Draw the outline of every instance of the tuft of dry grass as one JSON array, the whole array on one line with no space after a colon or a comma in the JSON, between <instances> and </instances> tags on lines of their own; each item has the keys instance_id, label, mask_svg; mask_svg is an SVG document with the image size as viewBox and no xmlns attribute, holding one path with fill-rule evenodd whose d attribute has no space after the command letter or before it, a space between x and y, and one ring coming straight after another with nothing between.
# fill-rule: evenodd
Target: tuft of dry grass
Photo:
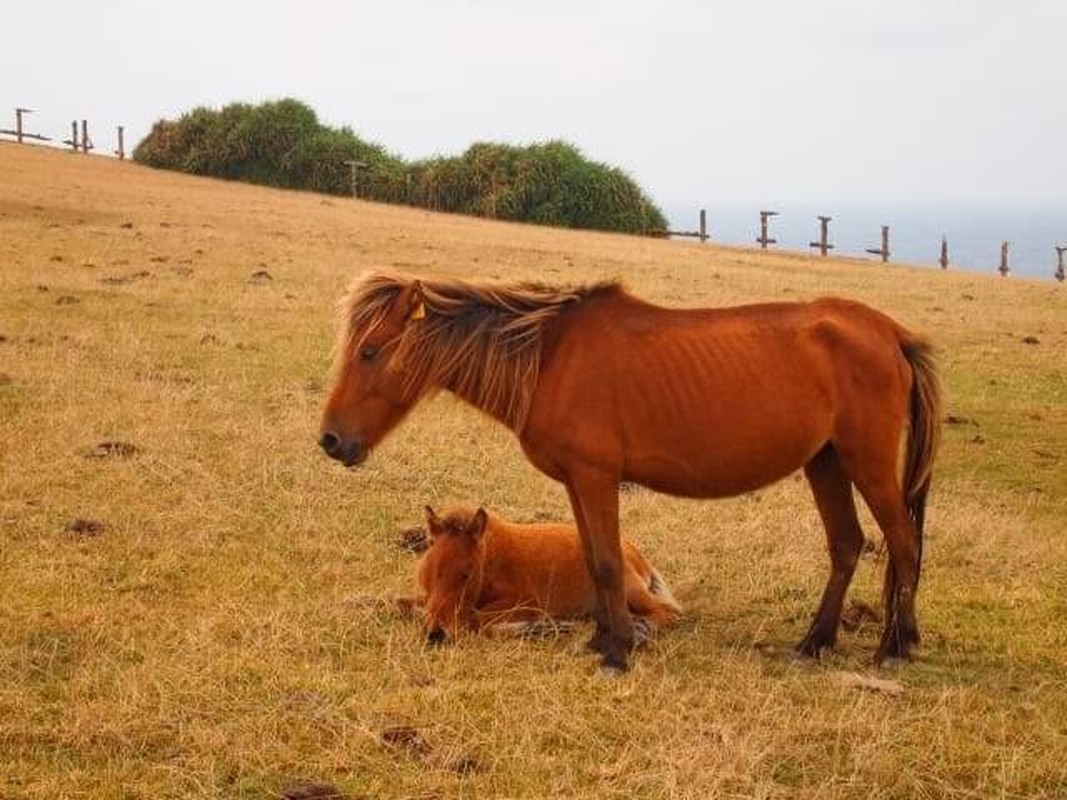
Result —
<instances>
[{"instance_id":1,"label":"tuft of dry grass","mask_svg":"<svg viewBox=\"0 0 1067 800\"><path fill-rule=\"evenodd\" d=\"M1067 572L1067 293L1047 283L504 224L205 180L29 147L0 144L0 505L0 797L279 797L297 787L332 787L351 797L1061 797L1067 794ZM861 625L820 663L797 662L790 654L816 605L829 566L816 512L799 475L751 495L715 503L679 500L638 489L623 494L623 527L668 578L689 613L636 658L629 675L605 681L583 650L586 629L541 641L465 640L446 650L424 648L416 625L368 598L409 592L414 557L397 546L397 531L419 523L422 504L477 500L515 519L568 518L564 492L528 466L509 433L447 396L417 411L360 471L347 471L319 454L314 442L335 329L334 304L353 274L370 266L475 277L573 281L623 277L636 292L670 305L702 305L839 294L871 302L939 343L951 420L935 475L919 613L925 641L916 662L872 672L878 625ZM877 608L883 560L877 549L862 562L851 596ZM902 692L871 691L842 672L897 682Z\"/></svg>"}]
</instances>

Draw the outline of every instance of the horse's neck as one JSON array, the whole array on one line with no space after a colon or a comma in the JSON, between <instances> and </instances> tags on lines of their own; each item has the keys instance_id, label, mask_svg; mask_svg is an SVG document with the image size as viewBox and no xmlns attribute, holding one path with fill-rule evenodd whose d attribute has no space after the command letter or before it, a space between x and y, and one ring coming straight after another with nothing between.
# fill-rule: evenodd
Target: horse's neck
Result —
<instances>
[{"instance_id":1,"label":"horse's neck","mask_svg":"<svg viewBox=\"0 0 1067 800\"><path fill-rule=\"evenodd\" d=\"M479 402L479 398L471 396L469 392L462 391L460 387L455 386L453 380L445 380L438 388L447 391L505 426L511 428L509 423L503 414L496 410L489 408L483 403Z\"/></svg>"}]
</instances>

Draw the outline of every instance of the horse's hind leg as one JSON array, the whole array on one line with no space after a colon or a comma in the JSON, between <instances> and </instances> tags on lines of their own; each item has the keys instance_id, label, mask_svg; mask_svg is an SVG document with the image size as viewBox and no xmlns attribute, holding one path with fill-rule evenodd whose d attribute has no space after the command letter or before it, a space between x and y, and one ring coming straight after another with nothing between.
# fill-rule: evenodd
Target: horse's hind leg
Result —
<instances>
[{"instance_id":1,"label":"horse's hind leg","mask_svg":"<svg viewBox=\"0 0 1067 800\"><path fill-rule=\"evenodd\" d=\"M858 519L849 476L845 472L835 450L827 444L804 468L826 531L831 563L831 572L818 610L807 634L797 647L799 652L810 657L818 657L820 650L835 643L845 595L854 573L863 546L864 538Z\"/></svg>"},{"instance_id":2,"label":"horse's hind leg","mask_svg":"<svg viewBox=\"0 0 1067 800\"><path fill-rule=\"evenodd\" d=\"M879 663L886 658L909 658L911 646L920 640L914 604L918 580L919 556L919 538L917 530L907 511L902 491L894 475L886 479L862 483L857 480L857 485L884 534L890 557L886 567L884 590L885 626L876 659Z\"/></svg>"},{"instance_id":3,"label":"horse's hind leg","mask_svg":"<svg viewBox=\"0 0 1067 800\"><path fill-rule=\"evenodd\" d=\"M883 532L889 555L886 568L884 589L885 627L876 658L878 664L887 657L909 658L911 645L920 642L914 604L918 581L920 546L918 531L908 512L903 491L897 476L897 448L888 444L883 447L869 450L861 456L846 460L846 465L853 480Z\"/></svg>"}]
</instances>

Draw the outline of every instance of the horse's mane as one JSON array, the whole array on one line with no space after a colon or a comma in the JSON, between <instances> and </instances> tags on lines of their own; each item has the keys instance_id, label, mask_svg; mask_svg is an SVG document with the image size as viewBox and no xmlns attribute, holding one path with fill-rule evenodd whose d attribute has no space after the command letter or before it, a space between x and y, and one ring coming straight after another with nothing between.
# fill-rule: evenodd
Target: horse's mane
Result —
<instances>
[{"instance_id":1,"label":"horse's mane","mask_svg":"<svg viewBox=\"0 0 1067 800\"><path fill-rule=\"evenodd\" d=\"M605 281L572 287L553 286L535 282L508 284L474 283L448 278L424 278L396 273L375 272L356 280L342 301L343 325L340 358L351 358L367 335L383 320L401 291L418 278L422 288L426 317L407 325L394 344L393 367L406 370L410 385L422 388L439 387L451 390L501 420L517 432L524 427L540 374L543 327L566 308L592 296L621 290L619 281Z\"/></svg>"}]
</instances>

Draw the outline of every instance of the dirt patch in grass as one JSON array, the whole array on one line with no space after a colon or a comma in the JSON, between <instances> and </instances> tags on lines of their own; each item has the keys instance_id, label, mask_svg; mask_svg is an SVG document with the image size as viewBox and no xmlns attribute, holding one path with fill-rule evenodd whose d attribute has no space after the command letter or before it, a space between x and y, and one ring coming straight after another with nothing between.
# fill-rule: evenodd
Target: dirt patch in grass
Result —
<instances>
[{"instance_id":1,"label":"dirt patch in grass","mask_svg":"<svg viewBox=\"0 0 1067 800\"><path fill-rule=\"evenodd\" d=\"M82 537L91 537L98 536L106 531L106 525L102 522L94 519L78 517L65 524L64 532Z\"/></svg>"},{"instance_id":2,"label":"dirt patch in grass","mask_svg":"<svg viewBox=\"0 0 1067 800\"><path fill-rule=\"evenodd\" d=\"M285 785L281 792L281 797L285 800L348 800L348 795L333 785L324 782L297 780Z\"/></svg>"},{"instance_id":3,"label":"dirt patch in grass","mask_svg":"<svg viewBox=\"0 0 1067 800\"><path fill-rule=\"evenodd\" d=\"M141 449L134 444L129 442L117 440L105 440L83 451L83 455L87 458L92 458L96 459L105 458L130 458L139 453Z\"/></svg>"},{"instance_id":4,"label":"dirt patch in grass","mask_svg":"<svg viewBox=\"0 0 1067 800\"><path fill-rule=\"evenodd\" d=\"M427 550L429 546L429 540L426 529L421 526L415 526L400 530L396 536L397 545L403 550L415 553L421 553Z\"/></svg>"}]
</instances>

